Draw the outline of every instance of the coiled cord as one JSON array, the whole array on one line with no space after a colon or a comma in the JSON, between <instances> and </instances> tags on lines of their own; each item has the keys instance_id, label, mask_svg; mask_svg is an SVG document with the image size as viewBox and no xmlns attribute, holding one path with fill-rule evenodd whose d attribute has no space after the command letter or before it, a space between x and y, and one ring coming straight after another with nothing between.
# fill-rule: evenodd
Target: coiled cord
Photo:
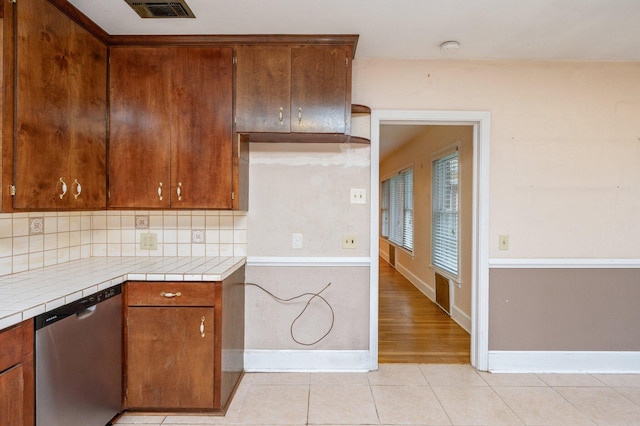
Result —
<instances>
[{"instance_id":1,"label":"coiled cord","mask_svg":"<svg viewBox=\"0 0 640 426\"><path fill-rule=\"evenodd\" d=\"M331 284L330 281L323 289L316 293L306 292L290 298L282 298L275 295L270 291L258 284L254 283L244 283L248 286L253 286L258 288L266 293L276 300L283 302L290 302L306 296L311 296L302 310L295 318L292 322L290 328L290 334L293 341L301 345L308 346L314 345L326 338L333 328L335 319L335 313L329 302L321 295ZM309 343L300 341L295 337L293 329L296 322L301 318L308 308L311 302L316 298L322 301L329 309L331 313L331 323L329 329L318 339Z\"/></svg>"}]
</instances>

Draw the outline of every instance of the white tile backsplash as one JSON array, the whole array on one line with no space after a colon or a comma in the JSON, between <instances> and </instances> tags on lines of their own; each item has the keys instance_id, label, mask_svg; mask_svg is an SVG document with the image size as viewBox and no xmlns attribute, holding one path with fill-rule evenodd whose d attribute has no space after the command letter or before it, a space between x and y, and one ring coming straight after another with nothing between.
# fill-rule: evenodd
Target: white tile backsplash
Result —
<instances>
[{"instance_id":1,"label":"white tile backsplash","mask_svg":"<svg viewBox=\"0 0 640 426\"><path fill-rule=\"evenodd\" d=\"M149 257L176 256L247 256L247 212L215 211L155 211L44 212L0 214L0 276L49 266L83 258L129 256ZM153 232L158 234L158 250L141 250L139 242L141 232ZM42 223L44 233L33 235L33 223ZM147 229L139 230L139 219L145 217Z\"/></svg>"}]
</instances>

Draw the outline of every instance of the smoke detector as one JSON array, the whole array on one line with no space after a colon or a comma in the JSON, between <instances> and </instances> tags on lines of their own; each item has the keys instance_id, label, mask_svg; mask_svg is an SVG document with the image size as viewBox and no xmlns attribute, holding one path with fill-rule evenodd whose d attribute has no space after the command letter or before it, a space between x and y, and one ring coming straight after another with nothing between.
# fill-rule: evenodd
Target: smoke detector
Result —
<instances>
[{"instance_id":1,"label":"smoke detector","mask_svg":"<svg viewBox=\"0 0 640 426\"><path fill-rule=\"evenodd\" d=\"M457 41L447 41L442 43L441 42L440 49L441 53L445 56L447 56L452 55L456 53L460 47L460 43Z\"/></svg>"},{"instance_id":2,"label":"smoke detector","mask_svg":"<svg viewBox=\"0 0 640 426\"><path fill-rule=\"evenodd\" d=\"M163 1L153 0L146 1L144 0L125 0L138 15L143 18L195 18L195 16L184 0Z\"/></svg>"}]
</instances>

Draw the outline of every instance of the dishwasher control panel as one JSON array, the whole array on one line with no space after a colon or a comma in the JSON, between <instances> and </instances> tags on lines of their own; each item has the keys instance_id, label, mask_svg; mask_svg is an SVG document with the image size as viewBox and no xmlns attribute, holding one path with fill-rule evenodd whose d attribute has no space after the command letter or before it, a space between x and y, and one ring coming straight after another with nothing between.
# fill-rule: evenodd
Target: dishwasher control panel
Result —
<instances>
[{"instance_id":1,"label":"dishwasher control panel","mask_svg":"<svg viewBox=\"0 0 640 426\"><path fill-rule=\"evenodd\" d=\"M72 315L82 314L83 312L104 301L122 293L122 285L118 284L109 288L81 298L82 299L77 300L39 315L35 317L35 330L45 327L56 322Z\"/></svg>"}]
</instances>

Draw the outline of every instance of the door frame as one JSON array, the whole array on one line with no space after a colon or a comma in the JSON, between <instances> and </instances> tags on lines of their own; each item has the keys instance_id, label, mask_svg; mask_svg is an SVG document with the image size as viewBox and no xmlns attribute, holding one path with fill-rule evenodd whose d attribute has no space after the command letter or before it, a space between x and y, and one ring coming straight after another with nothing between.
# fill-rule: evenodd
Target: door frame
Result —
<instances>
[{"instance_id":1,"label":"door frame","mask_svg":"<svg viewBox=\"0 0 640 426\"><path fill-rule=\"evenodd\" d=\"M468 125L473 126L473 183L472 256L471 351L470 362L477 370L488 371L489 263L489 227L490 113L486 111L373 110L371 118L371 156L370 193L371 211L370 222L371 226L370 247L370 369L374 370L378 368L378 299L379 284L378 280L379 266L379 210L380 128L381 124Z\"/></svg>"}]
</instances>

